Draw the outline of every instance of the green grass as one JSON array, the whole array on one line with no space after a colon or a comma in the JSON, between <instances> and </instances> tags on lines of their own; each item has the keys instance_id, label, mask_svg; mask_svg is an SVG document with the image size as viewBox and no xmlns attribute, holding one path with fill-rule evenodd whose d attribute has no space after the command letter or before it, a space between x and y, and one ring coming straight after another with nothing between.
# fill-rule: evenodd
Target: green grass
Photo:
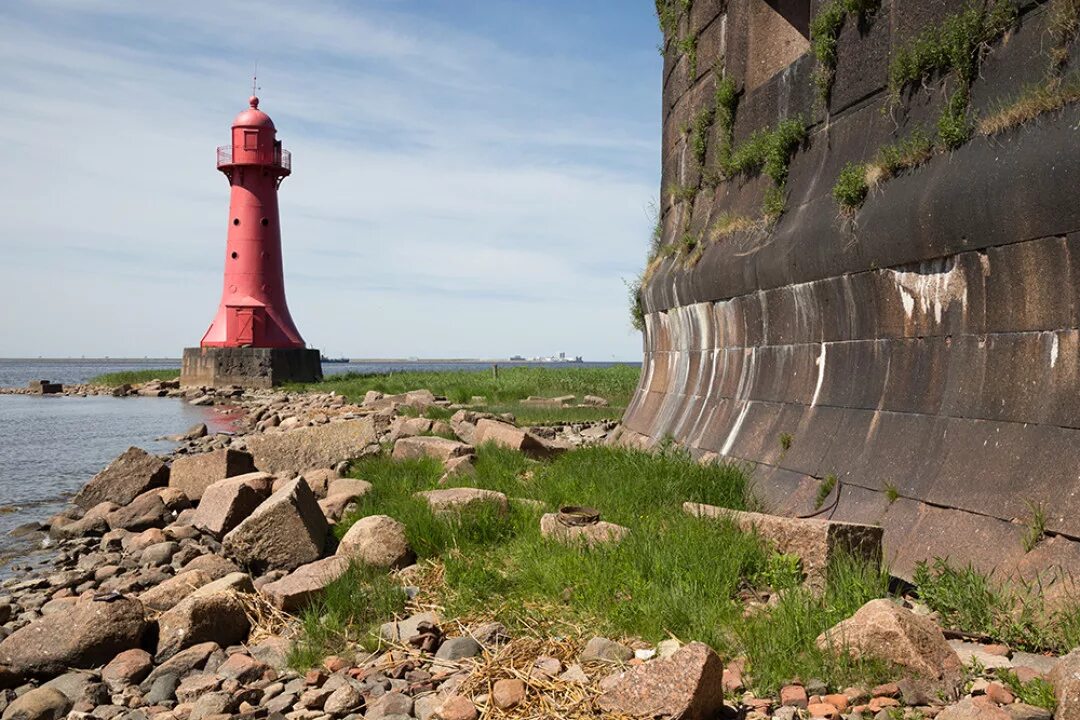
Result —
<instances>
[{"instance_id":1,"label":"green grass","mask_svg":"<svg viewBox=\"0 0 1080 720\"><path fill-rule=\"evenodd\" d=\"M842 170L833 189L833 197L845 212L853 212L862 206L869 191L869 187L866 181L866 171L865 166L850 161Z\"/></svg>"},{"instance_id":2,"label":"green grass","mask_svg":"<svg viewBox=\"0 0 1080 720\"><path fill-rule=\"evenodd\" d=\"M830 573L827 595L816 599L795 586L801 574L797 558L772 554L758 537L741 532L729 522L688 517L680 507L685 500L735 508L752 507L746 470L736 465L701 466L672 445L656 454L602 447L578 449L543 464L493 445L479 447L475 476L450 483L499 490L511 498L510 514L504 518L487 508L449 517L436 517L413 493L436 487L442 467L431 460L396 462L384 457L366 459L353 467L353 474L372 483L374 488L335 530L340 535L360 517L383 513L402 521L419 560L437 562L439 583L422 597L444 607L447 618L500 620L514 632L637 637L653 643L670 636L707 642L729 658L746 652L756 687L770 690L806 666L836 689L855 680L872 683L882 679L881 669L866 663L853 663L813 647L815 637L866 601L885 592L881 570L842 566ZM632 533L620 543L591 549L570 547L543 538L539 531L539 510L513 500L524 497L542 501L550 511L568 503L599 508L604 519L629 527ZM337 648L343 636L355 637L374 622L364 616L359 629L343 628L334 621L312 625L317 617L342 618L352 611L333 609L334 602L352 603L335 597L305 615L303 639L294 655L298 667L317 661L320 648ZM755 588L783 592L778 608L744 620L745 594Z\"/></svg>"},{"instance_id":3,"label":"green grass","mask_svg":"<svg viewBox=\"0 0 1080 720\"><path fill-rule=\"evenodd\" d=\"M1010 670L1002 669L997 672L998 676L1010 690L1021 702L1046 709L1051 713L1055 712L1057 703L1053 686L1047 681L1037 676L1026 683L1021 682L1017 675Z\"/></svg>"},{"instance_id":4,"label":"green grass","mask_svg":"<svg viewBox=\"0 0 1080 720\"><path fill-rule=\"evenodd\" d=\"M950 95L938 119L938 134L941 145L946 149L953 150L965 144L970 138L974 131L974 124L968 111L969 99L969 92L966 86L958 89Z\"/></svg>"},{"instance_id":5,"label":"green grass","mask_svg":"<svg viewBox=\"0 0 1080 720\"><path fill-rule=\"evenodd\" d=\"M753 614L735 627L739 643L749 660L748 668L757 690L772 694L794 677L823 679L832 687L840 688L855 684L867 686L895 677L891 667L881 662L870 660L855 661L843 653L817 647L815 641L820 634L851 615L867 602L887 595L889 575L884 569L870 567L840 556L829 566L825 593L817 597L800 586L781 593L779 603L771 611Z\"/></svg>"},{"instance_id":6,"label":"green grass","mask_svg":"<svg viewBox=\"0 0 1080 720\"><path fill-rule=\"evenodd\" d=\"M357 643L368 646L372 644L372 630L405 607L406 597L401 586L382 571L354 563L343 576L329 586L324 597L301 612L299 640L291 647L288 657L289 665L296 668L307 668L317 664L329 654L344 652L349 643Z\"/></svg>"},{"instance_id":7,"label":"green grass","mask_svg":"<svg viewBox=\"0 0 1080 720\"><path fill-rule=\"evenodd\" d=\"M889 67L889 90L896 102L904 88L920 84L934 76L953 72L962 86L966 89L976 77L980 55L984 46L1004 33L1016 22L1016 7L1007 0L998 0L987 9L971 4L963 11L947 17L918 36L895 53Z\"/></svg>"},{"instance_id":8,"label":"green grass","mask_svg":"<svg viewBox=\"0 0 1080 720\"><path fill-rule=\"evenodd\" d=\"M114 387L124 384L135 384L147 382L153 380L174 380L180 377L180 369L174 368L170 369L151 369L124 371L102 374L89 379L88 384Z\"/></svg>"},{"instance_id":9,"label":"green grass","mask_svg":"<svg viewBox=\"0 0 1080 720\"><path fill-rule=\"evenodd\" d=\"M821 481L818 488L815 499L815 510L820 509L823 505L825 501L829 498L836 486L838 481L836 475L830 474Z\"/></svg>"},{"instance_id":10,"label":"green grass","mask_svg":"<svg viewBox=\"0 0 1080 720\"><path fill-rule=\"evenodd\" d=\"M1016 649L1038 652L1042 651L1067 652L1080 644L1080 608L1075 603L1051 608L1046 606L1039 586L1014 582L999 583L970 566L962 568L951 567L943 558L917 565L913 578L919 597L940 616L942 627L986 635L1006 643Z\"/></svg>"},{"instance_id":11,"label":"green grass","mask_svg":"<svg viewBox=\"0 0 1080 720\"><path fill-rule=\"evenodd\" d=\"M729 177L739 174L754 174L762 171L771 178L777 186L782 186L786 180L791 157L805 141L807 136L806 126L802 118L789 118L772 127L757 131L742 144L732 150L730 157L721 159L721 170Z\"/></svg>"},{"instance_id":12,"label":"green grass","mask_svg":"<svg viewBox=\"0 0 1080 720\"><path fill-rule=\"evenodd\" d=\"M513 413L521 424L539 424L566 421L613 419L620 417L635 390L640 372L639 366L627 364L601 368L500 367L497 379L492 371L473 371L399 372L387 374L351 373L329 376L319 383L286 386L288 390L334 391L354 402L360 402L368 391L374 390L389 394L398 394L424 388L455 403L469 403L474 396L483 396L487 401L482 410ZM587 393L603 397L611 403L608 408L544 408L519 405L519 401L531 395L553 397L574 394L579 402ZM433 419L445 419L446 411L433 410Z\"/></svg>"},{"instance_id":13,"label":"green grass","mask_svg":"<svg viewBox=\"0 0 1080 720\"><path fill-rule=\"evenodd\" d=\"M818 63L814 79L821 101L827 102L831 93L838 56L838 38L849 15L855 15L864 20L879 9L881 0L831 0L822 6L812 20L810 26L811 49Z\"/></svg>"},{"instance_id":14,"label":"green grass","mask_svg":"<svg viewBox=\"0 0 1080 720\"><path fill-rule=\"evenodd\" d=\"M704 107L695 116L692 130L691 141L691 147L695 160L700 168L704 165L706 156L709 131L712 125L715 113L714 107Z\"/></svg>"}]
</instances>

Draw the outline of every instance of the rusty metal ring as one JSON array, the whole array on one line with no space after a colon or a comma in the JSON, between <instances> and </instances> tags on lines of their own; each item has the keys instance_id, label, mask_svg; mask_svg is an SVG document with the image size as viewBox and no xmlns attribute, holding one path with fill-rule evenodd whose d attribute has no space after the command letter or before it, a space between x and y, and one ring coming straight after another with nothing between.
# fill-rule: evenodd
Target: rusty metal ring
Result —
<instances>
[{"instance_id":1,"label":"rusty metal ring","mask_svg":"<svg viewBox=\"0 0 1080 720\"><path fill-rule=\"evenodd\" d=\"M582 506L565 506L560 508L558 516L558 520L564 525L569 526L583 526L597 523L600 519L600 512L594 508Z\"/></svg>"}]
</instances>

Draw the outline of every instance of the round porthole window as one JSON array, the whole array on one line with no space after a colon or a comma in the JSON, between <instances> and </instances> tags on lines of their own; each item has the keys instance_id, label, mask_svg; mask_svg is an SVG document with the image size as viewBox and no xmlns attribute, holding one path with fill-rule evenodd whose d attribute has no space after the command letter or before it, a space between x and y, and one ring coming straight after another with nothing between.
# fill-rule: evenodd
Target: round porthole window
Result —
<instances>
[{"instance_id":1,"label":"round porthole window","mask_svg":"<svg viewBox=\"0 0 1080 720\"><path fill-rule=\"evenodd\" d=\"M234 218L232 222L234 226L236 226L240 225L240 219L238 218Z\"/></svg>"},{"instance_id":2,"label":"round porthole window","mask_svg":"<svg viewBox=\"0 0 1080 720\"><path fill-rule=\"evenodd\" d=\"M235 260L236 259L238 258L238 253L234 251L234 252L231 253L231 258Z\"/></svg>"},{"instance_id":3,"label":"round porthole window","mask_svg":"<svg viewBox=\"0 0 1080 720\"><path fill-rule=\"evenodd\" d=\"M269 225L269 220L265 217L261 219L261 225L265 227Z\"/></svg>"}]
</instances>

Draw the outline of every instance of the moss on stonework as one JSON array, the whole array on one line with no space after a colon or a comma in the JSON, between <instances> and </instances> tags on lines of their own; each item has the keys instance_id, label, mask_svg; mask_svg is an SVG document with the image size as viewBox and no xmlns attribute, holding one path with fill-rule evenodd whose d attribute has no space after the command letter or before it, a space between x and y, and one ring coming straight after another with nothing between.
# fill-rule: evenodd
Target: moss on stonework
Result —
<instances>
[{"instance_id":1,"label":"moss on stonework","mask_svg":"<svg viewBox=\"0 0 1080 720\"><path fill-rule=\"evenodd\" d=\"M848 17L853 15L858 17L860 22L864 22L880 9L880 0L829 0L819 10L812 20L810 26L811 48L818 65L814 75L814 82L822 102L827 105L835 77L835 70L838 59L838 38Z\"/></svg>"},{"instance_id":2,"label":"moss on stonework","mask_svg":"<svg viewBox=\"0 0 1080 720\"><path fill-rule=\"evenodd\" d=\"M893 104L899 103L901 94L905 88L923 83L936 75L954 74L961 85L969 86L976 76L980 59L986 45L1002 35L1015 24L1017 17L1016 7L1007 0L998 0L986 9L971 5L961 12L947 17L918 36L896 52L889 66L888 88Z\"/></svg>"}]
</instances>

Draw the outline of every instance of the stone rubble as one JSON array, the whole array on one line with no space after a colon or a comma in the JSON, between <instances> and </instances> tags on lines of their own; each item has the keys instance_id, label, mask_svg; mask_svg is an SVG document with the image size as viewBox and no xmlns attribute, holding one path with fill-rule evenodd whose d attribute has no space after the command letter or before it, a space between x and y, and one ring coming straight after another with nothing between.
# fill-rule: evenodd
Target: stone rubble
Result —
<instances>
[{"instance_id":1,"label":"stone rubble","mask_svg":"<svg viewBox=\"0 0 1080 720\"><path fill-rule=\"evenodd\" d=\"M473 672L514 640L497 622L463 627L428 611L386 622L379 631L388 644L376 653L349 652L302 676L287 667L293 618L278 635L252 634L253 611L268 607L292 617L318 600L328 584L345 574L353 557L404 575L415 559L405 526L389 516L365 516L336 542L330 528L374 489L364 480L341 477L350 460L377 453L386 442L398 458L434 457L445 465L444 482L467 483L477 443L491 441L544 457L580 444L605 441L617 427L611 421L518 429L509 418L454 406L426 391L370 396L357 405L333 394L191 390L154 382L116 390L119 394L183 397L197 405L220 405L236 419L234 433L211 433L202 425L170 438L179 444L168 459L130 449L89 482L70 507L40 528L56 554L39 567L0 583L0 712L2 719L71 717L80 720L203 720L231 717L300 720L463 720L524 712L553 682L580 689L600 716L708 718L718 717L853 720L874 715L877 720L1051 720L1050 712L1021 702L1003 681L1006 670L1027 681L1048 678L1059 698L1057 718L1080 720L1080 651L1058 660L978 643L945 640L932 619L887 600L873 601L822 636L818 643L842 642L851 652L880 658L901 669L896 681L876 688L828 688L818 680L793 678L772 697L756 697L745 658L720 659L704 644L667 639L653 647L636 640L593 637L570 657L537 656L521 675L474 683ZM466 512L480 503L505 514L512 503L536 502L461 486L423 493L435 512ZM561 540L591 543L618 540L630 530L613 525L565 526L551 512L541 521L544 532ZM401 415L432 407L457 410L448 423ZM962 681L972 660L983 672L965 685ZM573 403L573 398L537 399L537 406ZM582 405L601 408L607 400L586 396Z\"/></svg>"}]
</instances>

